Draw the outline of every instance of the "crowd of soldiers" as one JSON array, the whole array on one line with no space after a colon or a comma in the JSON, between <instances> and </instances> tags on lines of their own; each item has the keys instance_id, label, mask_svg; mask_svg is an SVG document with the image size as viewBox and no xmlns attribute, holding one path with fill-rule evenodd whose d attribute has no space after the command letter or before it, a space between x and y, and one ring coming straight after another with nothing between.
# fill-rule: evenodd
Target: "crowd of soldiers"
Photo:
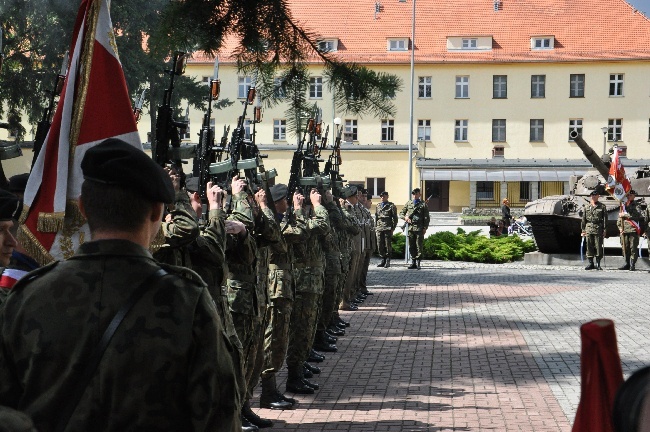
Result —
<instances>
[{"instance_id":1,"label":"crowd of soldiers","mask_svg":"<svg viewBox=\"0 0 650 432\"><path fill-rule=\"evenodd\" d=\"M109 139L87 151L81 165L84 178L78 208L88 222L91 236L70 259L40 267L14 239L22 204L19 194L3 191L0 197L0 226L3 237L0 327L0 418L10 418L24 430L185 430L254 431L274 424L252 410L253 391L261 381L260 408L289 410L299 402L283 394L275 378L285 364L288 370L285 392L310 395L320 388L311 378L322 371L314 363L322 362L326 353L337 352L336 342L349 326L338 311L356 311L369 294L366 278L372 253L379 247L381 266L390 267L391 235L397 224L397 211L385 191L373 217L371 197L361 186L345 185L340 199L314 189L294 193L289 203L286 184L276 184L269 189L275 209L269 207L265 189L253 193L244 179L233 177L230 194L211 182L206 185L207 205L200 200L197 178L185 179L181 170L160 167L144 153L117 139ZM23 192L27 176L21 178Z\"/></svg>"}]
</instances>

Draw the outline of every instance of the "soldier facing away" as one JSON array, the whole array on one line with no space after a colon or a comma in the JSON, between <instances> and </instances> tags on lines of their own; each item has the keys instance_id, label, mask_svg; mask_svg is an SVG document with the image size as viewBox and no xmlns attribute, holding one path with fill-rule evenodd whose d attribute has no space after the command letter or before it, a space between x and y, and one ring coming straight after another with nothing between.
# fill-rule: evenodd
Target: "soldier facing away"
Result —
<instances>
[{"instance_id":1,"label":"soldier facing away","mask_svg":"<svg viewBox=\"0 0 650 432\"><path fill-rule=\"evenodd\" d=\"M120 140L109 139L87 151L81 164L84 177L79 204L82 214L87 218L92 240L84 243L70 259L44 267L25 276L13 288L0 314L0 404L23 411L32 418L37 429L42 432L54 429L108 431L139 430L180 431L231 431L242 430L238 414L235 373L230 353L233 348L225 335L208 289L199 276L189 270L157 263L147 249L160 229L164 204L174 201L174 190L168 175L142 151ZM102 356L100 340L111 322L118 325ZM120 325L113 319L119 312L124 317Z\"/></svg>"},{"instance_id":2,"label":"soldier facing away","mask_svg":"<svg viewBox=\"0 0 650 432\"><path fill-rule=\"evenodd\" d=\"M581 225L582 236L586 237L587 251L587 257L590 264L584 269L589 270L597 269L602 270L600 263L603 256L603 240L605 235L605 231L607 218L607 209L605 205L598 201L600 195L599 191L595 190L590 193L590 202L583 207L583 213ZM594 256L596 259L596 265L594 265Z\"/></svg>"},{"instance_id":3,"label":"soldier facing away","mask_svg":"<svg viewBox=\"0 0 650 432\"><path fill-rule=\"evenodd\" d=\"M388 201L389 193L385 191L380 194L381 198L381 202L377 204L375 211L375 215L377 238L379 256L383 259L376 267L390 267L390 263L392 250L392 235L397 225L398 219L396 206L392 202Z\"/></svg>"}]
</instances>

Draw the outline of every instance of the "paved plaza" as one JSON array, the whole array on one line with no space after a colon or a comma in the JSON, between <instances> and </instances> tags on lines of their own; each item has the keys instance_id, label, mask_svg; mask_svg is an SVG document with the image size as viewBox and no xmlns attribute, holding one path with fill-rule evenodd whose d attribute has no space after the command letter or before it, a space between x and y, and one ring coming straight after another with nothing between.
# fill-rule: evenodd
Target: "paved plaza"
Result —
<instances>
[{"instance_id":1,"label":"paved plaza","mask_svg":"<svg viewBox=\"0 0 650 432\"><path fill-rule=\"evenodd\" d=\"M625 375L650 362L650 289L648 272L606 271L585 271L578 267L525 266L518 264L493 265L426 261L421 271L409 270L399 261L389 269L376 268L374 262L369 273L368 286L374 294L355 312L345 312L344 317L352 325L338 343L339 352L331 354L320 365L324 372L314 379L322 388L313 395L297 395L300 403L293 411L255 410L276 422L275 431L570 431L580 395L580 324L598 318L609 318L615 321L621 358ZM278 384L283 390L286 374L283 370Z\"/></svg>"}]
</instances>

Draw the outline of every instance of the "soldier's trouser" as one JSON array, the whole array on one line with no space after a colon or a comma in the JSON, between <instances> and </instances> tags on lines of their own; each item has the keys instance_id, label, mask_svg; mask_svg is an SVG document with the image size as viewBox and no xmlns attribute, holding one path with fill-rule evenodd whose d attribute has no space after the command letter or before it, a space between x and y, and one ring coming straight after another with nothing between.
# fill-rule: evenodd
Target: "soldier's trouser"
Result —
<instances>
[{"instance_id":1,"label":"soldier's trouser","mask_svg":"<svg viewBox=\"0 0 650 432\"><path fill-rule=\"evenodd\" d=\"M356 258L357 263L355 271L355 277L354 282L351 289L350 296L350 300L354 300L356 298L360 288L361 279L364 268L366 250L363 250Z\"/></svg>"},{"instance_id":2,"label":"soldier's trouser","mask_svg":"<svg viewBox=\"0 0 650 432\"><path fill-rule=\"evenodd\" d=\"M301 367L303 363L307 360L312 343L312 340L315 328L317 313L317 306L319 294L311 292L301 292L297 291L295 296L289 331L289 342L286 361L287 367L291 369Z\"/></svg>"},{"instance_id":3,"label":"soldier's trouser","mask_svg":"<svg viewBox=\"0 0 650 432\"><path fill-rule=\"evenodd\" d=\"M586 239L586 257L591 258L595 257L598 258L602 258L603 254L603 235L597 234L587 234Z\"/></svg>"},{"instance_id":4,"label":"soldier's trouser","mask_svg":"<svg viewBox=\"0 0 650 432\"><path fill-rule=\"evenodd\" d=\"M332 319L332 315L337 308L336 297L340 278L340 274L330 271L328 266L325 271L324 288L322 299L322 305L317 326L317 331L325 331L329 326ZM339 268L340 270L340 263Z\"/></svg>"},{"instance_id":5,"label":"soldier's trouser","mask_svg":"<svg viewBox=\"0 0 650 432\"><path fill-rule=\"evenodd\" d=\"M281 369L285 359L287 351L289 335L289 328L292 311L292 300L287 298L278 297L271 300L270 307L270 319L265 332L264 349L264 367L261 375L262 379L268 378L274 375Z\"/></svg>"},{"instance_id":6,"label":"soldier's trouser","mask_svg":"<svg viewBox=\"0 0 650 432\"><path fill-rule=\"evenodd\" d=\"M372 253L370 249L366 250L362 267L360 274L359 283L359 292L364 293L368 293L367 284L367 275L369 268L370 261Z\"/></svg>"},{"instance_id":7,"label":"soldier's trouser","mask_svg":"<svg viewBox=\"0 0 650 432\"><path fill-rule=\"evenodd\" d=\"M392 231L388 230L383 231L377 231L376 236L377 234L378 252L381 258L390 258L392 253Z\"/></svg>"},{"instance_id":8,"label":"soldier's trouser","mask_svg":"<svg viewBox=\"0 0 650 432\"><path fill-rule=\"evenodd\" d=\"M244 378L244 386L242 389L242 396L245 397L248 386L248 379L250 375L250 371L253 365L249 361L254 348L254 330L256 317L252 315L231 312L236 331L242 345L243 350Z\"/></svg>"},{"instance_id":9,"label":"soldier's trouser","mask_svg":"<svg viewBox=\"0 0 650 432\"><path fill-rule=\"evenodd\" d=\"M254 330L254 342L250 352L251 358L248 362L252 365L246 377L247 385L247 389L246 400L251 399L253 392L259 381L260 376L264 366L264 348L265 332L269 319L270 309L264 304L259 306L259 317L256 317L256 326Z\"/></svg>"},{"instance_id":10,"label":"soldier's trouser","mask_svg":"<svg viewBox=\"0 0 650 432\"><path fill-rule=\"evenodd\" d=\"M636 233L625 233L620 236L621 237L622 253L625 258L632 260L636 260L638 255L639 235Z\"/></svg>"},{"instance_id":11,"label":"soldier's trouser","mask_svg":"<svg viewBox=\"0 0 650 432\"><path fill-rule=\"evenodd\" d=\"M409 252L411 259L421 259L423 251L423 244L424 236L421 230L419 231L409 231L408 235L409 247Z\"/></svg>"},{"instance_id":12,"label":"soldier's trouser","mask_svg":"<svg viewBox=\"0 0 650 432\"><path fill-rule=\"evenodd\" d=\"M349 259L342 259L342 272L339 276L337 287L336 302L335 300L334 311L331 318L337 322L340 317L338 310L339 306L343 301L343 294L348 273L349 273L350 262Z\"/></svg>"},{"instance_id":13,"label":"soldier's trouser","mask_svg":"<svg viewBox=\"0 0 650 432\"><path fill-rule=\"evenodd\" d=\"M357 282L357 278L359 263L359 252L355 251L351 251L350 256L350 268L347 274L345 281L342 298L342 303L347 304L353 299L352 295L355 286Z\"/></svg>"}]
</instances>

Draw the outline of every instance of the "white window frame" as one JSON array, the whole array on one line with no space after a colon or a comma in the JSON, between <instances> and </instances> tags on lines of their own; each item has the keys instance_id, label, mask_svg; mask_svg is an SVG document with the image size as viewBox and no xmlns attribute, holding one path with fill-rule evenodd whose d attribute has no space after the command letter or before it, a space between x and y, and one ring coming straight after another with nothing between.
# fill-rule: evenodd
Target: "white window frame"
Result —
<instances>
[{"instance_id":1,"label":"white window frame","mask_svg":"<svg viewBox=\"0 0 650 432\"><path fill-rule=\"evenodd\" d=\"M570 98L584 98L585 96L586 78L586 74L570 74ZM579 93L581 89L582 94Z\"/></svg>"},{"instance_id":2,"label":"white window frame","mask_svg":"<svg viewBox=\"0 0 650 432\"><path fill-rule=\"evenodd\" d=\"M358 119L346 119L344 129L344 141L349 142L353 142L358 141Z\"/></svg>"},{"instance_id":3,"label":"white window frame","mask_svg":"<svg viewBox=\"0 0 650 432\"><path fill-rule=\"evenodd\" d=\"M273 119L273 140L278 141L286 141L286 119Z\"/></svg>"},{"instance_id":4,"label":"white window frame","mask_svg":"<svg viewBox=\"0 0 650 432\"><path fill-rule=\"evenodd\" d=\"M418 141L431 141L431 119L418 119L418 125L417 136Z\"/></svg>"},{"instance_id":5,"label":"white window frame","mask_svg":"<svg viewBox=\"0 0 650 432\"><path fill-rule=\"evenodd\" d=\"M579 135L582 135L583 127L583 119L570 119L569 122L569 136L568 140L573 143L573 139L572 139L570 134L575 130Z\"/></svg>"},{"instance_id":6,"label":"white window frame","mask_svg":"<svg viewBox=\"0 0 650 432\"><path fill-rule=\"evenodd\" d=\"M493 99L507 99L507 75L493 75Z\"/></svg>"},{"instance_id":7,"label":"white window frame","mask_svg":"<svg viewBox=\"0 0 650 432\"><path fill-rule=\"evenodd\" d=\"M507 123L506 119L492 119L492 142L506 142L507 136Z\"/></svg>"},{"instance_id":8,"label":"white window frame","mask_svg":"<svg viewBox=\"0 0 650 432\"><path fill-rule=\"evenodd\" d=\"M309 92L309 99L322 99L323 95L323 80L321 76L316 76L314 77L310 77Z\"/></svg>"},{"instance_id":9,"label":"white window frame","mask_svg":"<svg viewBox=\"0 0 650 432\"><path fill-rule=\"evenodd\" d=\"M238 99L243 99L247 98L249 89L251 88L252 84L252 77L250 76L239 76L238 79Z\"/></svg>"},{"instance_id":10,"label":"white window frame","mask_svg":"<svg viewBox=\"0 0 650 432\"><path fill-rule=\"evenodd\" d=\"M245 139L251 140L252 136L252 128L253 122L251 119L247 118L245 119L244 120L244 124L243 124L245 132Z\"/></svg>"},{"instance_id":11,"label":"white window frame","mask_svg":"<svg viewBox=\"0 0 650 432\"><path fill-rule=\"evenodd\" d=\"M609 97L624 97L623 89L624 91L624 74L620 73L615 74L610 74L609 85Z\"/></svg>"},{"instance_id":12,"label":"white window frame","mask_svg":"<svg viewBox=\"0 0 650 432\"><path fill-rule=\"evenodd\" d=\"M454 138L454 142L468 142L468 119L455 119Z\"/></svg>"},{"instance_id":13,"label":"white window frame","mask_svg":"<svg viewBox=\"0 0 650 432\"><path fill-rule=\"evenodd\" d=\"M623 122L623 118L616 118L612 119L608 119L608 124L607 141L612 142L619 142L623 141L622 132Z\"/></svg>"},{"instance_id":14,"label":"white window frame","mask_svg":"<svg viewBox=\"0 0 650 432\"><path fill-rule=\"evenodd\" d=\"M462 49L467 50L477 49L478 47L478 39L476 38L463 38L461 44L462 42Z\"/></svg>"},{"instance_id":15,"label":"white window frame","mask_svg":"<svg viewBox=\"0 0 650 432\"><path fill-rule=\"evenodd\" d=\"M542 74L536 75L531 75L531 98L545 98L546 75Z\"/></svg>"},{"instance_id":16,"label":"white window frame","mask_svg":"<svg viewBox=\"0 0 650 432\"><path fill-rule=\"evenodd\" d=\"M423 99L428 99L432 98L432 76L421 76L417 78L419 82L418 87L418 98Z\"/></svg>"},{"instance_id":17,"label":"white window frame","mask_svg":"<svg viewBox=\"0 0 650 432\"><path fill-rule=\"evenodd\" d=\"M544 119L530 119L530 142L544 142Z\"/></svg>"},{"instance_id":18,"label":"white window frame","mask_svg":"<svg viewBox=\"0 0 650 432\"><path fill-rule=\"evenodd\" d=\"M469 99L469 75L462 75L456 76L455 85L455 99Z\"/></svg>"},{"instance_id":19,"label":"white window frame","mask_svg":"<svg viewBox=\"0 0 650 432\"><path fill-rule=\"evenodd\" d=\"M394 119L382 119L381 122L381 141L394 141Z\"/></svg>"},{"instance_id":20,"label":"white window frame","mask_svg":"<svg viewBox=\"0 0 650 432\"><path fill-rule=\"evenodd\" d=\"M554 49L554 37L532 37L531 40L531 50L549 50Z\"/></svg>"},{"instance_id":21,"label":"white window frame","mask_svg":"<svg viewBox=\"0 0 650 432\"><path fill-rule=\"evenodd\" d=\"M324 39L319 41L318 42L318 49L322 52L336 52L338 49L338 39Z\"/></svg>"},{"instance_id":22,"label":"white window frame","mask_svg":"<svg viewBox=\"0 0 650 432\"><path fill-rule=\"evenodd\" d=\"M385 177L379 178L371 177L367 177L365 182L367 191L371 193L373 198L379 198L379 194L384 191L383 190L379 190L379 184L378 180L383 180L384 184L384 190L386 186L386 179Z\"/></svg>"},{"instance_id":23,"label":"white window frame","mask_svg":"<svg viewBox=\"0 0 650 432\"><path fill-rule=\"evenodd\" d=\"M387 41L387 50L390 51L408 51L409 49L409 39L407 38L389 38Z\"/></svg>"},{"instance_id":24,"label":"white window frame","mask_svg":"<svg viewBox=\"0 0 650 432\"><path fill-rule=\"evenodd\" d=\"M285 98L286 96L285 92L284 91L281 86L281 78L277 77L275 78L274 79L274 95L278 98Z\"/></svg>"}]
</instances>

